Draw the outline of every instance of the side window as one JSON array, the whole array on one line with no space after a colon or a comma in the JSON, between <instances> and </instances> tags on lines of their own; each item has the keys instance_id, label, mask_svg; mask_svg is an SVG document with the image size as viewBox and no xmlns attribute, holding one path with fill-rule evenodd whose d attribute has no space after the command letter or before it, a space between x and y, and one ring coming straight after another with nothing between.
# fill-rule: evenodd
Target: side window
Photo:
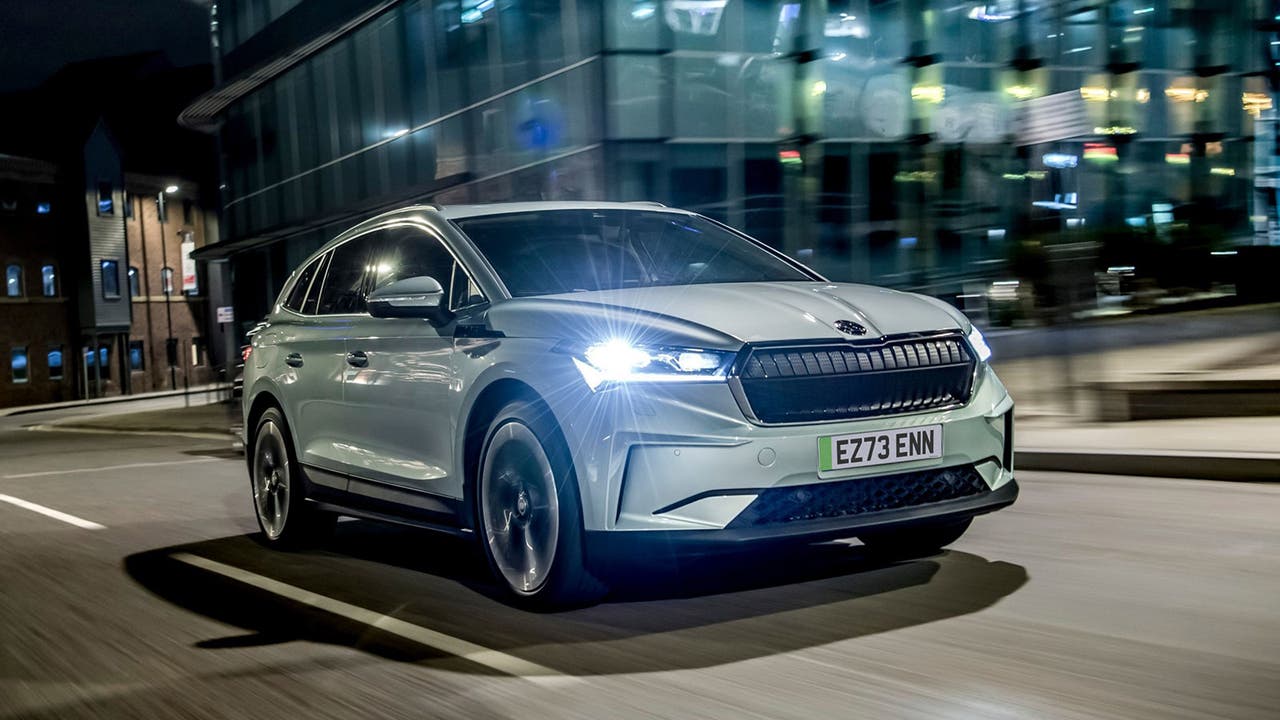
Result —
<instances>
[{"instance_id":1,"label":"side window","mask_svg":"<svg viewBox=\"0 0 1280 720\"><path fill-rule=\"evenodd\" d=\"M321 256L303 268L298 275L297 279L284 303L284 307L297 312L301 312L310 286L323 257Z\"/></svg>"},{"instance_id":2,"label":"side window","mask_svg":"<svg viewBox=\"0 0 1280 720\"><path fill-rule=\"evenodd\" d=\"M479 289L453 257L439 239L416 229L407 228L388 231L383 235L375 261L371 265L374 272L373 288L377 289L395 281L420 276L428 276L437 280L449 298L449 307L454 309L483 302L484 298Z\"/></svg>"},{"instance_id":3,"label":"side window","mask_svg":"<svg viewBox=\"0 0 1280 720\"><path fill-rule=\"evenodd\" d=\"M364 235L340 245L333 251L319 300L318 315L361 313L366 311L365 277L370 260L370 246L375 240L375 235Z\"/></svg>"},{"instance_id":4,"label":"side window","mask_svg":"<svg viewBox=\"0 0 1280 720\"><path fill-rule=\"evenodd\" d=\"M453 272L453 257L439 240L419 230L408 228L390 230L380 234L381 238L376 258L371 264L373 271L373 290L397 281L418 276L429 276L436 280L448 292Z\"/></svg>"},{"instance_id":5,"label":"side window","mask_svg":"<svg viewBox=\"0 0 1280 720\"><path fill-rule=\"evenodd\" d=\"M320 295L330 261L332 257L332 253L326 253L321 259L316 271L314 279L311 283L300 312L306 315L312 315L316 314L318 308Z\"/></svg>"}]
</instances>

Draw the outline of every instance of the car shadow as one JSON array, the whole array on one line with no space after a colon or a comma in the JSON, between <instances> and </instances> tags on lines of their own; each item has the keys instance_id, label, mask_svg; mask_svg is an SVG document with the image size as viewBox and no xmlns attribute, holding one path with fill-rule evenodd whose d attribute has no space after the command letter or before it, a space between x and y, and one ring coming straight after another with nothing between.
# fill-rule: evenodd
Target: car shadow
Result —
<instances>
[{"instance_id":1,"label":"car shadow","mask_svg":"<svg viewBox=\"0 0 1280 720\"><path fill-rule=\"evenodd\" d=\"M305 640L350 646L387 658L482 674L494 671L179 561L175 553L193 554L539 664L566 675L600 675L708 667L864 637L981 611L1019 589L1029 579L1024 567L954 550L927 559L887 564L873 561L858 547L837 543L682 562L673 567L633 563L609 568L614 591L599 605L558 613L534 614L501 602L475 544L409 528L355 521L341 523L334 539L324 549L288 553L266 548L250 536L235 536L134 554L124 561L125 570L140 585L169 602L245 630L231 637L203 639L196 646L211 650Z\"/></svg>"}]
</instances>

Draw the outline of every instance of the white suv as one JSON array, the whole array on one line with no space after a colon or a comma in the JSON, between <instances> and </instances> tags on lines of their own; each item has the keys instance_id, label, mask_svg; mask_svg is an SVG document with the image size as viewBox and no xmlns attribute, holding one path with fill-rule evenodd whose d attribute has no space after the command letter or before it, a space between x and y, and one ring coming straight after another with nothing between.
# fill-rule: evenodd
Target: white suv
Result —
<instances>
[{"instance_id":1,"label":"white suv","mask_svg":"<svg viewBox=\"0 0 1280 720\"><path fill-rule=\"evenodd\" d=\"M245 367L243 407L246 449L258 522L271 545L313 540L332 529L337 514L404 522L479 539L497 579L513 598L545 607L580 602L604 592L591 569L611 553L746 547L758 541L815 541L856 536L873 551L902 555L929 553L959 538L974 516L1010 505L1018 495L1012 467L1012 399L986 362L990 352L979 331L959 312L938 300L871 286L835 283L751 238L697 214L646 203L557 202L408 208L367 220L326 245L295 272L253 342Z\"/></svg>"}]
</instances>

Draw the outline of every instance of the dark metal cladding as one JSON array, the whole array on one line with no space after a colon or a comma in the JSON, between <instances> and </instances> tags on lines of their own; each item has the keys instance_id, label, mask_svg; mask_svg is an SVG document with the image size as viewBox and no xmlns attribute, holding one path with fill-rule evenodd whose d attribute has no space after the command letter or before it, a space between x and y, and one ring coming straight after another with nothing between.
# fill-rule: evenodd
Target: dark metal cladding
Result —
<instances>
[{"instance_id":1,"label":"dark metal cladding","mask_svg":"<svg viewBox=\"0 0 1280 720\"><path fill-rule=\"evenodd\" d=\"M766 489L731 523L729 527L745 527L852 516L941 502L990 492L987 484L973 466L957 466L875 477L861 477L845 481Z\"/></svg>"},{"instance_id":2,"label":"dark metal cladding","mask_svg":"<svg viewBox=\"0 0 1280 720\"><path fill-rule=\"evenodd\" d=\"M807 346L749 347L739 375L743 393L754 417L763 423L774 424L842 420L960 406L969 401L976 362L963 338L958 335L927 338L903 338L874 343L844 342Z\"/></svg>"}]
</instances>

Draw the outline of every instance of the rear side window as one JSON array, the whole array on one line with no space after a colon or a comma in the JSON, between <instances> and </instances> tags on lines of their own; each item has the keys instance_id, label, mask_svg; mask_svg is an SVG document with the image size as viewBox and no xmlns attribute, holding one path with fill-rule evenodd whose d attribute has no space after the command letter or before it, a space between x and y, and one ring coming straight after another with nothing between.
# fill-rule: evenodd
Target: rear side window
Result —
<instances>
[{"instance_id":1,"label":"rear side window","mask_svg":"<svg viewBox=\"0 0 1280 720\"><path fill-rule=\"evenodd\" d=\"M302 269L283 306L296 312L301 312L309 289L324 256L321 256Z\"/></svg>"},{"instance_id":2,"label":"rear side window","mask_svg":"<svg viewBox=\"0 0 1280 720\"><path fill-rule=\"evenodd\" d=\"M371 234L353 239L339 246L333 252L320 294L317 315L364 313L366 310L365 280L370 258Z\"/></svg>"},{"instance_id":3,"label":"rear side window","mask_svg":"<svg viewBox=\"0 0 1280 720\"><path fill-rule=\"evenodd\" d=\"M327 253L322 257L314 278L307 293L300 312L306 315L314 315L317 311L322 287L332 255L332 253Z\"/></svg>"}]
</instances>

